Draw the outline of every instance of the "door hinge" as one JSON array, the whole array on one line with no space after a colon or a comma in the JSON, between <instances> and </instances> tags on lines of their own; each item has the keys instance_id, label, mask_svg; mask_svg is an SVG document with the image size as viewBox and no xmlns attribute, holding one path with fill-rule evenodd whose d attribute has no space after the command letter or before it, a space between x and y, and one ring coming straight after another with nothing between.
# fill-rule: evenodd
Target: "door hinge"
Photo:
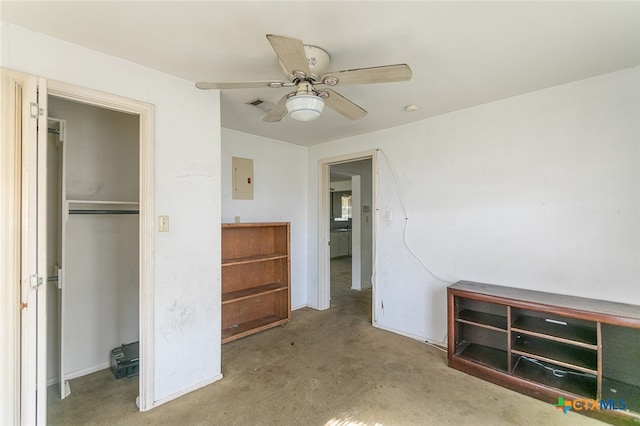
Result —
<instances>
[{"instance_id":1,"label":"door hinge","mask_svg":"<svg viewBox=\"0 0 640 426\"><path fill-rule=\"evenodd\" d=\"M30 104L30 117L33 118L37 118L44 115L44 111L43 109L39 107L39 103L35 103L33 102L31 103Z\"/></svg>"},{"instance_id":2,"label":"door hinge","mask_svg":"<svg viewBox=\"0 0 640 426\"><path fill-rule=\"evenodd\" d=\"M62 268L57 268L58 274L57 284L57 288L60 290L62 290L63 280L64 280Z\"/></svg>"},{"instance_id":3,"label":"door hinge","mask_svg":"<svg viewBox=\"0 0 640 426\"><path fill-rule=\"evenodd\" d=\"M43 284L43 278L38 276L37 274L32 274L30 277L30 287L31 289L35 289L39 286Z\"/></svg>"}]
</instances>

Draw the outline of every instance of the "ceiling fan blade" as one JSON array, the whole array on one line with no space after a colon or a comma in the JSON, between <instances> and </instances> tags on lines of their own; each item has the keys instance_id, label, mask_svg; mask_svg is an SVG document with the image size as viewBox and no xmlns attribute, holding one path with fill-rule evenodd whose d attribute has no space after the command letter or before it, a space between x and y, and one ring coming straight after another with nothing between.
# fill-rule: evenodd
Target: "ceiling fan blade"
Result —
<instances>
[{"instance_id":1,"label":"ceiling fan blade","mask_svg":"<svg viewBox=\"0 0 640 426\"><path fill-rule=\"evenodd\" d=\"M303 42L301 40L289 37L270 34L267 34L267 38L279 58L282 65L289 75L292 76L297 71L303 72L307 77L311 74Z\"/></svg>"},{"instance_id":2,"label":"ceiling fan blade","mask_svg":"<svg viewBox=\"0 0 640 426\"><path fill-rule=\"evenodd\" d=\"M321 82L329 86L336 85L347 85L381 83L388 82L393 82L410 80L412 76L412 72L409 66L405 64L397 64L395 65L390 65L367 68L353 69L334 72L330 72L322 76ZM337 83L332 84L331 79L336 79Z\"/></svg>"},{"instance_id":3,"label":"ceiling fan blade","mask_svg":"<svg viewBox=\"0 0 640 426\"><path fill-rule=\"evenodd\" d=\"M286 102L291 93L285 95L270 109L268 113L264 116L263 121L268 122L279 122L288 114L288 110L286 108Z\"/></svg>"},{"instance_id":4,"label":"ceiling fan blade","mask_svg":"<svg viewBox=\"0 0 640 426\"><path fill-rule=\"evenodd\" d=\"M250 81L248 82L226 82L222 83L212 82L198 82L194 85L199 89L206 90L219 89L217 90L232 89L259 88L278 88L293 85L290 83L285 83L277 81Z\"/></svg>"},{"instance_id":5,"label":"ceiling fan blade","mask_svg":"<svg viewBox=\"0 0 640 426\"><path fill-rule=\"evenodd\" d=\"M364 117L368 112L362 108L333 90L329 89L323 89L322 92L326 92L329 96L324 101L326 105L350 120L356 120Z\"/></svg>"}]
</instances>

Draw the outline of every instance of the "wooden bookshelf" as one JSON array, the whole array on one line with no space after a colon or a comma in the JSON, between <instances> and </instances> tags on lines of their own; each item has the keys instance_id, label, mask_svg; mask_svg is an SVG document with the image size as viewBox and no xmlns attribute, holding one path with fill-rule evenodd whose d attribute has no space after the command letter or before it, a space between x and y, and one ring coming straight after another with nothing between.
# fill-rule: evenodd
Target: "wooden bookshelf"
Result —
<instances>
[{"instance_id":1,"label":"wooden bookshelf","mask_svg":"<svg viewBox=\"0 0 640 426\"><path fill-rule=\"evenodd\" d=\"M222 344L239 338L289 322L291 316L290 297L290 224L285 222L279 223L258 223L222 224Z\"/></svg>"}]
</instances>

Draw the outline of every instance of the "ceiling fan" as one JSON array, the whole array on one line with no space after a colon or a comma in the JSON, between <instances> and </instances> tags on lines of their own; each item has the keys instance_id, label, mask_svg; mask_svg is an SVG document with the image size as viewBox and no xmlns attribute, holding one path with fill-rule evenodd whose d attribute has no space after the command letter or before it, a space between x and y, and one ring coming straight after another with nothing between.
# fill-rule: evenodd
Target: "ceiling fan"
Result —
<instances>
[{"instance_id":1,"label":"ceiling fan","mask_svg":"<svg viewBox=\"0 0 640 426\"><path fill-rule=\"evenodd\" d=\"M401 64L327 72L330 61L328 53L319 47L306 45L299 39L280 35L266 34L267 38L278 57L280 65L288 79L288 82L276 81L224 82L197 82L196 87L203 90L216 89L220 90L231 89L262 88L295 88L295 91L285 94L271 109L262 120L268 122L278 122L288 114L294 119L301 121L309 121L318 118L323 110L325 104L348 119L355 120L365 116L368 112L330 88L334 86L406 81L412 77L410 66Z\"/></svg>"}]
</instances>

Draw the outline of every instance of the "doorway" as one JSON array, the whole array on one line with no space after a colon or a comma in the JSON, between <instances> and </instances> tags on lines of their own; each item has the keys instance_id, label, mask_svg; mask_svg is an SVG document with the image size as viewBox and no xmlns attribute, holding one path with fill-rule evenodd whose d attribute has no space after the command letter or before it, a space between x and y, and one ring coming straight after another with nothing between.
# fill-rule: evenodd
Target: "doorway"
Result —
<instances>
[{"instance_id":1,"label":"doorway","mask_svg":"<svg viewBox=\"0 0 640 426\"><path fill-rule=\"evenodd\" d=\"M320 165L319 200L320 233L319 260L319 304L321 309L352 303L359 305L365 304L366 317L369 322L373 322L373 263L374 255L373 245L374 237L374 178L375 158L373 153L368 153L321 161Z\"/></svg>"},{"instance_id":2,"label":"doorway","mask_svg":"<svg viewBox=\"0 0 640 426\"><path fill-rule=\"evenodd\" d=\"M61 220L57 238L68 237L67 248L60 257L60 265L82 264L84 269L90 261L100 272L93 272L94 290L104 285L106 279L115 285L109 296L95 292L91 295L74 296L99 298L102 307L109 304L117 307L117 312L107 313L103 330L98 324L102 321L95 318L91 320L97 328L101 337L109 335L120 344L139 338L139 375L138 396L135 402L142 412L153 407L153 316L153 260L152 253L154 224L153 213L153 105L49 80L47 94L53 118L63 118L64 139L76 139L61 143L59 184L62 189L59 199ZM84 342L68 343L58 350L70 352L84 352L85 373L109 365L110 351L83 348ZM57 374L61 397L65 392L65 372L74 364L63 365L66 358L78 362L78 354L58 353ZM72 290L73 276L92 276L85 271L70 267L62 273L67 289ZM91 242L77 242L77 235L85 235L92 228L97 237ZM77 330L59 330L59 337L78 335ZM83 367L76 367L74 374L67 375L66 380L83 374ZM83 312L77 309L76 320L68 318L65 324L73 324ZM123 256L134 259L126 264L117 264ZM90 258L73 260L73 256L86 256L91 252ZM62 305L60 313L64 320L67 309ZM73 297L63 297L62 301L73 302ZM127 234L133 242L127 242L122 236ZM104 268L110 262L118 268ZM104 263L100 261L101 256L110 259ZM68 120L69 116L77 118L75 123ZM126 166L110 167L119 162ZM99 141L92 146L88 140ZM53 374L46 374L51 381Z\"/></svg>"},{"instance_id":3,"label":"doorway","mask_svg":"<svg viewBox=\"0 0 640 426\"><path fill-rule=\"evenodd\" d=\"M48 96L54 96L71 101L136 115L139 121L138 135L140 159L137 179L140 185L139 230L140 249L137 256L139 260L140 354L140 381L137 404L142 412L153 407L153 275L153 166L153 106L121 97L4 69L0 73L7 107L2 113L3 132L2 147L12 154L1 162L7 179L3 181L1 214L12 228L2 228L3 247L11 248L12 257L1 261L7 282L20 282L19 288L2 295L3 317L13 319L2 326L3 332L12 326L5 345L10 357L7 368L20 367L12 374L6 369L2 369L3 387L12 398L12 405L19 407L19 423L42 424L46 423L47 391L47 302L48 298L47 237L47 160Z\"/></svg>"},{"instance_id":4,"label":"doorway","mask_svg":"<svg viewBox=\"0 0 640 426\"><path fill-rule=\"evenodd\" d=\"M47 241L48 301L47 384L58 383L58 392L50 392L54 401L65 399L73 390L70 384L75 379L109 368L111 351L123 344L137 346L139 341L139 133L140 116L50 96L47 100L48 109L47 182Z\"/></svg>"}]
</instances>

